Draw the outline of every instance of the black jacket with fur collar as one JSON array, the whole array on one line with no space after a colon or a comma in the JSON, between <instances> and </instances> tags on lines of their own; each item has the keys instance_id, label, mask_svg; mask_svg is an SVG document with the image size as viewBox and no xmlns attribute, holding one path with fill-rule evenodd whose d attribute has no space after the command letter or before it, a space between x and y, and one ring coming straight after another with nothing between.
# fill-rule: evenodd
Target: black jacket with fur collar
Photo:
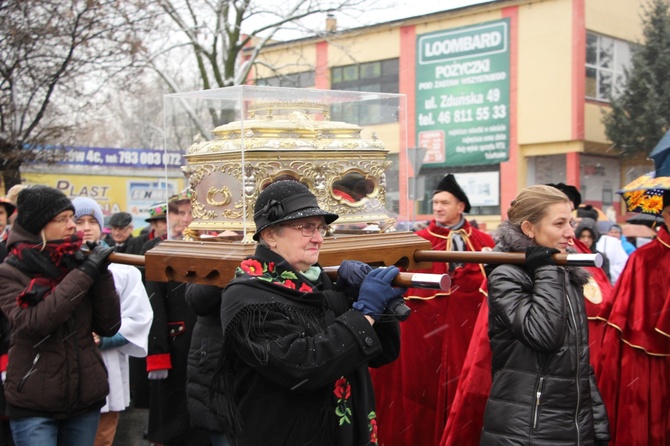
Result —
<instances>
[{"instance_id":1,"label":"black jacket with fur collar","mask_svg":"<svg viewBox=\"0 0 670 446\"><path fill-rule=\"evenodd\" d=\"M589 363L588 329L583 296L583 285L588 281L588 272L578 267L543 266L531 274L521 265L500 265L493 270L488 278L489 334L492 356L493 383L486 409L481 445L529 444L538 445L572 444L593 445L596 440L609 440L607 415ZM505 252L522 252L534 243L509 222L503 222L498 231L498 243L495 250Z\"/></svg>"}]
</instances>

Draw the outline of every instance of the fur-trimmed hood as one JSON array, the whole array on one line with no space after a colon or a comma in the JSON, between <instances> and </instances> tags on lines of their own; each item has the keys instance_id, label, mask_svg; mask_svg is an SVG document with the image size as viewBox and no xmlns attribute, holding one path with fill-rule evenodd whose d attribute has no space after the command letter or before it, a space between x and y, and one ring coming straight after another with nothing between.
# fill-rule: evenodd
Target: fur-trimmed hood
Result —
<instances>
[{"instance_id":1,"label":"fur-trimmed hood","mask_svg":"<svg viewBox=\"0 0 670 446\"><path fill-rule=\"evenodd\" d=\"M526 248L534 246L534 242L523 233L520 228L507 221L503 221L498 228L496 234L496 239L497 243L493 250L496 252L525 252ZM589 279L589 273L581 267L568 266L564 268L568 273L571 281L581 284L586 284ZM578 252L572 246L568 246L567 253L574 253Z\"/></svg>"},{"instance_id":2,"label":"fur-trimmed hood","mask_svg":"<svg viewBox=\"0 0 670 446\"><path fill-rule=\"evenodd\" d=\"M590 231L592 236L593 240L591 248L590 248L592 252L596 252L596 244L600 238L601 234L597 226L597 222L590 218L583 218L575 230L575 237L579 239L581 235L584 231Z\"/></svg>"}]
</instances>

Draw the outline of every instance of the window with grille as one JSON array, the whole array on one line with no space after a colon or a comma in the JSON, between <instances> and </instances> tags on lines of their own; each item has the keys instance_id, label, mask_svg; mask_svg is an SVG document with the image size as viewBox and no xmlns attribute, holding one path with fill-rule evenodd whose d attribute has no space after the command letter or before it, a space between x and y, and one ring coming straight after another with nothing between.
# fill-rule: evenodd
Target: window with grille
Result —
<instances>
[{"instance_id":1,"label":"window with grille","mask_svg":"<svg viewBox=\"0 0 670 446\"><path fill-rule=\"evenodd\" d=\"M609 101L610 97L616 97L621 94L625 79L625 69L631 66L631 46L628 42L588 32L586 42L586 98L602 101Z\"/></svg>"}]
</instances>

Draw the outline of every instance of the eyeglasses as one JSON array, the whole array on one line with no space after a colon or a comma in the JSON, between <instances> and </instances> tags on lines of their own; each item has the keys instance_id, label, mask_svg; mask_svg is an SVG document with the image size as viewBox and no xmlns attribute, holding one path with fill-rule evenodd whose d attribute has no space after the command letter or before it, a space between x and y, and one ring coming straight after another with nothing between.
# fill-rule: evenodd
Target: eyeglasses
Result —
<instances>
[{"instance_id":1,"label":"eyeglasses","mask_svg":"<svg viewBox=\"0 0 670 446\"><path fill-rule=\"evenodd\" d=\"M50 222L60 225L65 225L69 221L74 222L72 223L76 222L76 220L74 216L63 216L51 220Z\"/></svg>"},{"instance_id":2,"label":"eyeglasses","mask_svg":"<svg viewBox=\"0 0 670 446\"><path fill-rule=\"evenodd\" d=\"M292 228L300 230L304 237L312 237L317 230L322 236L325 236L330 228L328 225L317 225L313 223L306 223L304 224L295 225L287 224L280 225Z\"/></svg>"}]
</instances>

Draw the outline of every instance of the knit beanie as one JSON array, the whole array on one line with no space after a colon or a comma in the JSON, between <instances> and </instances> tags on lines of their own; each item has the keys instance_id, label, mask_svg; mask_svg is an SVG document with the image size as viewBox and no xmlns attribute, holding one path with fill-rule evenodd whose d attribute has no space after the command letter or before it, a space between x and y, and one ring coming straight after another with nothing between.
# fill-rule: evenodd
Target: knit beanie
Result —
<instances>
[{"instance_id":1,"label":"knit beanie","mask_svg":"<svg viewBox=\"0 0 670 446\"><path fill-rule=\"evenodd\" d=\"M101 208L98 203L94 200L90 198L86 197L77 197L72 200L72 203L75 209L75 219L79 219L81 217L86 215L90 215L94 217L101 229L101 231L104 224L104 216L102 212Z\"/></svg>"},{"instance_id":2,"label":"knit beanie","mask_svg":"<svg viewBox=\"0 0 670 446\"><path fill-rule=\"evenodd\" d=\"M52 187L41 185L34 185L21 190L18 195L17 202L17 224L29 232L37 235L46 225L51 220L63 211L70 210L74 212L74 207L68 197L62 192Z\"/></svg>"}]
</instances>

